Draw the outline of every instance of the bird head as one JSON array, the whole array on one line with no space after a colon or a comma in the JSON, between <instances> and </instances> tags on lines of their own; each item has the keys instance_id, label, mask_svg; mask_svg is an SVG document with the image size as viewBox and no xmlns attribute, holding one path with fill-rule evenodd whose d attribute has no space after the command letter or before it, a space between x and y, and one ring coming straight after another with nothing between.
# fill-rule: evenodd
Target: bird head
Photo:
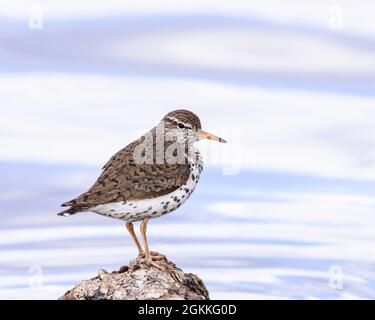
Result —
<instances>
[{"instance_id":1,"label":"bird head","mask_svg":"<svg viewBox=\"0 0 375 320\"><path fill-rule=\"evenodd\" d=\"M206 139L226 143L225 140L215 135L202 130L201 122L198 116L192 112L184 109L180 109L167 113L162 120L166 133L171 135L179 141L184 143L187 141L193 143L199 140Z\"/></svg>"}]
</instances>

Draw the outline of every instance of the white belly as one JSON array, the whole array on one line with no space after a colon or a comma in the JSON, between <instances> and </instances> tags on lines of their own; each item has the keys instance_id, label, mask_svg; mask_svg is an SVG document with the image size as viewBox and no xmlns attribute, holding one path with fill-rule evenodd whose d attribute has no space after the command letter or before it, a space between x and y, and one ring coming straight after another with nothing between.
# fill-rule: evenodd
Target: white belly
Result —
<instances>
[{"instance_id":1,"label":"white belly","mask_svg":"<svg viewBox=\"0 0 375 320\"><path fill-rule=\"evenodd\" d=\"M196 163L192 165L189 177L184 185L169 194L154 198L142 200L135 200L124 202L116 202L99 205L90 209L90 210L99 214L114 218L121 219L130 222L142 220L146 217L155 218L170 213L179 207L188 199L195 188L198 182L202 168L201 164Z\"/></svg>"}]
</instances>

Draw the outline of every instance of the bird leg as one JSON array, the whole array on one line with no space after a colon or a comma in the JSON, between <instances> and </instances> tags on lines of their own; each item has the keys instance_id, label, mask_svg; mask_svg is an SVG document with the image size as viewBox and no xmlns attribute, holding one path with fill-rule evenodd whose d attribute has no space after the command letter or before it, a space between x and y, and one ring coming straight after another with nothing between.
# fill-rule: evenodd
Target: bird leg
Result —
<instances>
[{"instance_id":1,"label":"bird leg","mask_svg":"<svg viewBox=\"0 0 375 320\"><path fill-rule=\"evenodd\" d=\"M147 239L146 233L147 229L147 225L150 218L149 217L145 217L141 224L140 229L141 235L144 243L145 253L145 260L146 264L151 264L152 261L150 252Z\"/></svg>"},{"instance_id":2,"label":"bird leg","mask_svg":"<svg viewBox=\"0 0 375 320\"><path fill-rule=\"evenodd\" d=\"M127 222L129 223L126 223L127 230L128 230L138 249L140 255L143 256L146 254L141 246L139 241L134 231L133 224L131 222Z\"/></svg>"},{"instance_id":3,"label":"bird leg","mask_svg":"<svg viewBox=\"0 0 375 320\"><path fill-rule=\"evenodd\" d=\"M165 263L167 258L163 255L157 252L151 251L149 249L146 233L147 229L147 225L150 218L146 217L141 224L140 229L144 244L145 252L145 257L144 261L146 265L150 266L151 265L161 270L165 271L169 268L168 267Z\"/></svg>"}]
</instances>

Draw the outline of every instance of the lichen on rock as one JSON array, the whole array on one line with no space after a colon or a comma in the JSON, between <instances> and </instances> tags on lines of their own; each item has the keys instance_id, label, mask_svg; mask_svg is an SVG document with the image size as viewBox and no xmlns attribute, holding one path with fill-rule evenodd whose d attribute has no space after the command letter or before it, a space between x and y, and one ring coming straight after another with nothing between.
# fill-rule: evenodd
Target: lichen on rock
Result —
<instances>
[{"instance_id":1,"label":"lichen on rock","mask_svg":"<svg viewBox=\"0 0 375 320\"><path fill-rule=\"evenodd\" d=\"M108 272L104 269L100 269L97 276L88 280L84 280L68 291L59 299L64 300L171 300L175 299L180 300L209 300L209 294L202 280L196 275L189 273L185 273L165 257L157 263L163 268L145 265L139 257L130 262L130 265L121 267L119 271Z\"/></svg>"}]
</instances>

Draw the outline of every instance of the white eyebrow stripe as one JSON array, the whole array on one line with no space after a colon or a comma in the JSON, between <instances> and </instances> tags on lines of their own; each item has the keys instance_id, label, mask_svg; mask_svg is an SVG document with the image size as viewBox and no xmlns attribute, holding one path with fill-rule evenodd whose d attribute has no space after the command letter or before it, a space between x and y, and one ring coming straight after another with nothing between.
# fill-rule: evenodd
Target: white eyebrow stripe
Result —
<instances>
[{"instance_id":1,"label":"white eyebrow stripe","mask_svg":"<svg viewBox=\"0 0 375 320\"><path fill-rule=\"evenodd\" d=\"M181 123L182 123L188 128L192 128L192 126L180 120L175 117L171 116L169 116L166 118L172 121L178 123L176 124Z\"/></svg>"},{"instance_id":2,"label":"white eyebrow stripe","mask_svg":"<svg viewBox=\"0 0 375 320\"><path fill-rule=\"evenodd\" d=\"M171 116L169 116L166 118L177 123L182 122L180 120L175 117Z\"/></svg>"}]
</instances>

